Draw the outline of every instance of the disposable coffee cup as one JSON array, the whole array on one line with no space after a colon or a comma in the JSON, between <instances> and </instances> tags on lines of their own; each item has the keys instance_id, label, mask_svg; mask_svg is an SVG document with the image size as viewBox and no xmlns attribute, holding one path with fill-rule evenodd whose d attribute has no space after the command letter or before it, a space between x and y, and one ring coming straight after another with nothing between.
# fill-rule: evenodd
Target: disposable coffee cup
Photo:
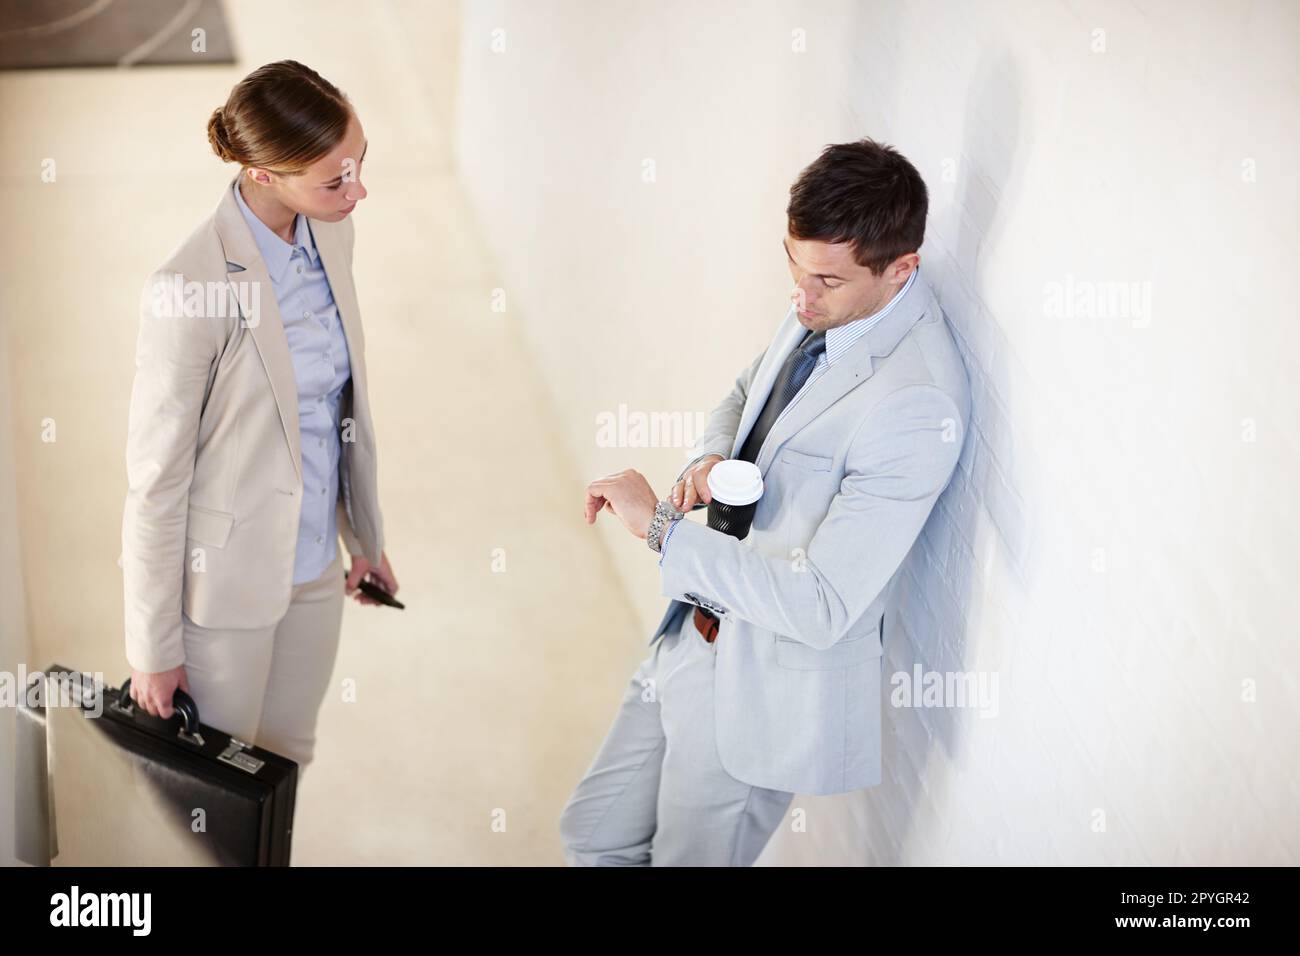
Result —
<instances>
[{"instance_id":1,"label":"disposable coffee cup","mask_svg":"<svg viewBox=\"0 0 1300 956\"><path fill-rule=\"evenodd\" d=\"M707 480L712 500L708 507L707 522L709 527L742 540L747 536L763 489L761 473L756 464L740 459L717 462L708 472Z\"/></svg>"}]
</instances>

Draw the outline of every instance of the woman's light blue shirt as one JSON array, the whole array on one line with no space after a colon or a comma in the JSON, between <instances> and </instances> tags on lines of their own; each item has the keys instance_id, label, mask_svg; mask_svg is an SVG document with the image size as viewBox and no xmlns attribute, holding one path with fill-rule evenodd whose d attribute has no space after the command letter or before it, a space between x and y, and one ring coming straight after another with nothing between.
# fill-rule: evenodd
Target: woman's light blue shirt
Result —
<instances>
[{"instance_id":1,"label":"woman's light blue shirt","mask_svg":"<svg viewBox=\"0 0 1300 956\"><path fill-rule=\"evenodd\" d=\"M337 544L336 503L339 495L340 411L342 394L351 374L347 342L326 273L315 246L307 218L299 213L295 221L295 242L291 245L280 238L251 211L235 184L235 197L255 240L271 279L291 354L297 385L301 452L304 483L293 580L295 585L318 579L334 560Z\"/></svg>"}]
</instances>

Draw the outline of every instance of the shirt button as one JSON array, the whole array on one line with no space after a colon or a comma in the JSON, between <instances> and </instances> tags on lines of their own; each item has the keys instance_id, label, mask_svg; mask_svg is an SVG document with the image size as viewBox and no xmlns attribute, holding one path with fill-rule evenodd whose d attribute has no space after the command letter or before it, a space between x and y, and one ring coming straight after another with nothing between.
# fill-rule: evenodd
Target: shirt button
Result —
<instances>
[{"instance_id":1,"label":"shirt button","mask_svg":"<svg viewBox=\"0 0 1300 956\"><path fill-rule=\"evenodd\" d=\"M318 439L318 443L319 447L325 447L326 443L325 439L321 438L322 439Z\"/></svg>"},{"instance_id":2,"label":"shirt button","mask_svg":"<svg viewBox=\"0 0 1300 956\"><path fill-rule=\"evenodd\" d=\"M302 274L304 268L300 265L298 265L296 270L298 274Z\"/></svg>"},{"instance_id":3,"label":"shirt button","mask_svg":"<svg viewBox=\"0 0 1300 956\"><path fill-rule=\"evenodd\" d=\"M318 536L315 540L317 545L323 544L324 540L324 536Z\"/></svg>"},{"instance_id":4,"label":"shirt button","mask_svg":"<svg viewBox=\"0 0 1300 956\"><path fill-rule=\"evenodd\" d=\"M323 487L320 489L320 493L323 495L327 493L327 488Z\"/></svg>"},{"instance_id":5,"label":"shirt button","mask_svg":"<svg viewBox=\"0 0 1300 956\"><path fill-rule=\"evenodd\" d=\"M311 313L308 311L304 311L303 314L303 319L307 319L311 317Z\"/></svg>"}]
</instances>

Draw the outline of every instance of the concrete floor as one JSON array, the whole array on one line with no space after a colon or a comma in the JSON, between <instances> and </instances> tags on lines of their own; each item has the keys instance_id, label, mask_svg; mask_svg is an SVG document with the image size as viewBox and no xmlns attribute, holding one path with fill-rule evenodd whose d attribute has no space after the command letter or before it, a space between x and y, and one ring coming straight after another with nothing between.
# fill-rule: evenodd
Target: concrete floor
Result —
<instances>
[{"instance_id":1,"label":"concrete floor","mask_svg":"<svg viewBox=\"0 0 1300 956\"><path fill-rule=\"evenodd\" d=\"M211 155L204 133L207 117L238 79L263 62L292 56L340 85L354 101L370 142L365 174L370 196L358 210L355 274L365 328L388 550L408 609L403 612L347 604L333 694L323 707L316 760L302 785L294 842L294 864L561 864L557 823L565 799L593 756L646 640L623 593L582 582L607 579L608 556L580 516L584 481L562 452L541 381L509 316L490 311L491 290L500 285L458 188L447 143L457 40L453 5L381 4L364 17L342 3L240 3L228 4L241 61L233 67L24 72L0 75L0 200L8 225L0 234L0 311L9 342L21 542L33 667L56 661L120 681L128 675L122 645L120 526L125 485L124 440L137 325L136 304L145 275L213 208L233 171ZM55 160L56 182L42 182L42 163ZM41 441L45 419L54 419L57 441ZM342 682L355 681L357 702L343 701Z\"/></svg>"}]
</instances>

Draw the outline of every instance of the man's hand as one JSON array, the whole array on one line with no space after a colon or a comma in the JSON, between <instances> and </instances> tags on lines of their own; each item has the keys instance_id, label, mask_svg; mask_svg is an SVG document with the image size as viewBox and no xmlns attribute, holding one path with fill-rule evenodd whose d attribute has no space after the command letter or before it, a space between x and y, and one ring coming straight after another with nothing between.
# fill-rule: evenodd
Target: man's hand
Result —
<instances>
[{"instance_id":1,"label":"man's hand","mask_svg":"<svg viewBox=\"0 0 1300 956\"><path fill-rule=\"evenodd\" d=\"M345 592L360 603L365 604L382 606L380 602L368 597L358 589L360 582L368 575L391 595L397 595L398 585L385 552L381 553L381 564L377 566L373 565L362 555L351 554L352 565L345 584Z\"/></svg>"},{"instance_id":2,"label":"man's hand","mask_svg":"<svg viewBox=\"0 0 1300 956\"><path fill-rule=\"evenodd\" d=\"M707 475L714 465L725 459L719 455L710 455L693 465L672 488L670 499L673 505L679 510L689 512L697 502L711 503L711 495L707 482Z\"/></svg>"},{"instance_id":3,"label":"man's hand","mask_svg":"<svg viewBox=\"0 0 1300 956\"><path fill-rule=\"evenodd\" d=\"M608 510L615 514L635 537L645 539L659 499L643 475L634 470L629 469L619 473L599 478L588 485L586 490L585 519L588 524L593 524L600 510Z\"/></svg>"},{"instance_id":4,"label":"man's hand","mask_svg":"<svg viewBox=\"0 0 1300 956\"><path fill-rule=\"evenodd\" d=\"M130 696L134 703L151 715L165 719L170 718L173 713L173 696L177 687L189 694L189 687L184 664L165 672L147 673L132 669L131 677Z\"/></svg>"}]
</instances>

